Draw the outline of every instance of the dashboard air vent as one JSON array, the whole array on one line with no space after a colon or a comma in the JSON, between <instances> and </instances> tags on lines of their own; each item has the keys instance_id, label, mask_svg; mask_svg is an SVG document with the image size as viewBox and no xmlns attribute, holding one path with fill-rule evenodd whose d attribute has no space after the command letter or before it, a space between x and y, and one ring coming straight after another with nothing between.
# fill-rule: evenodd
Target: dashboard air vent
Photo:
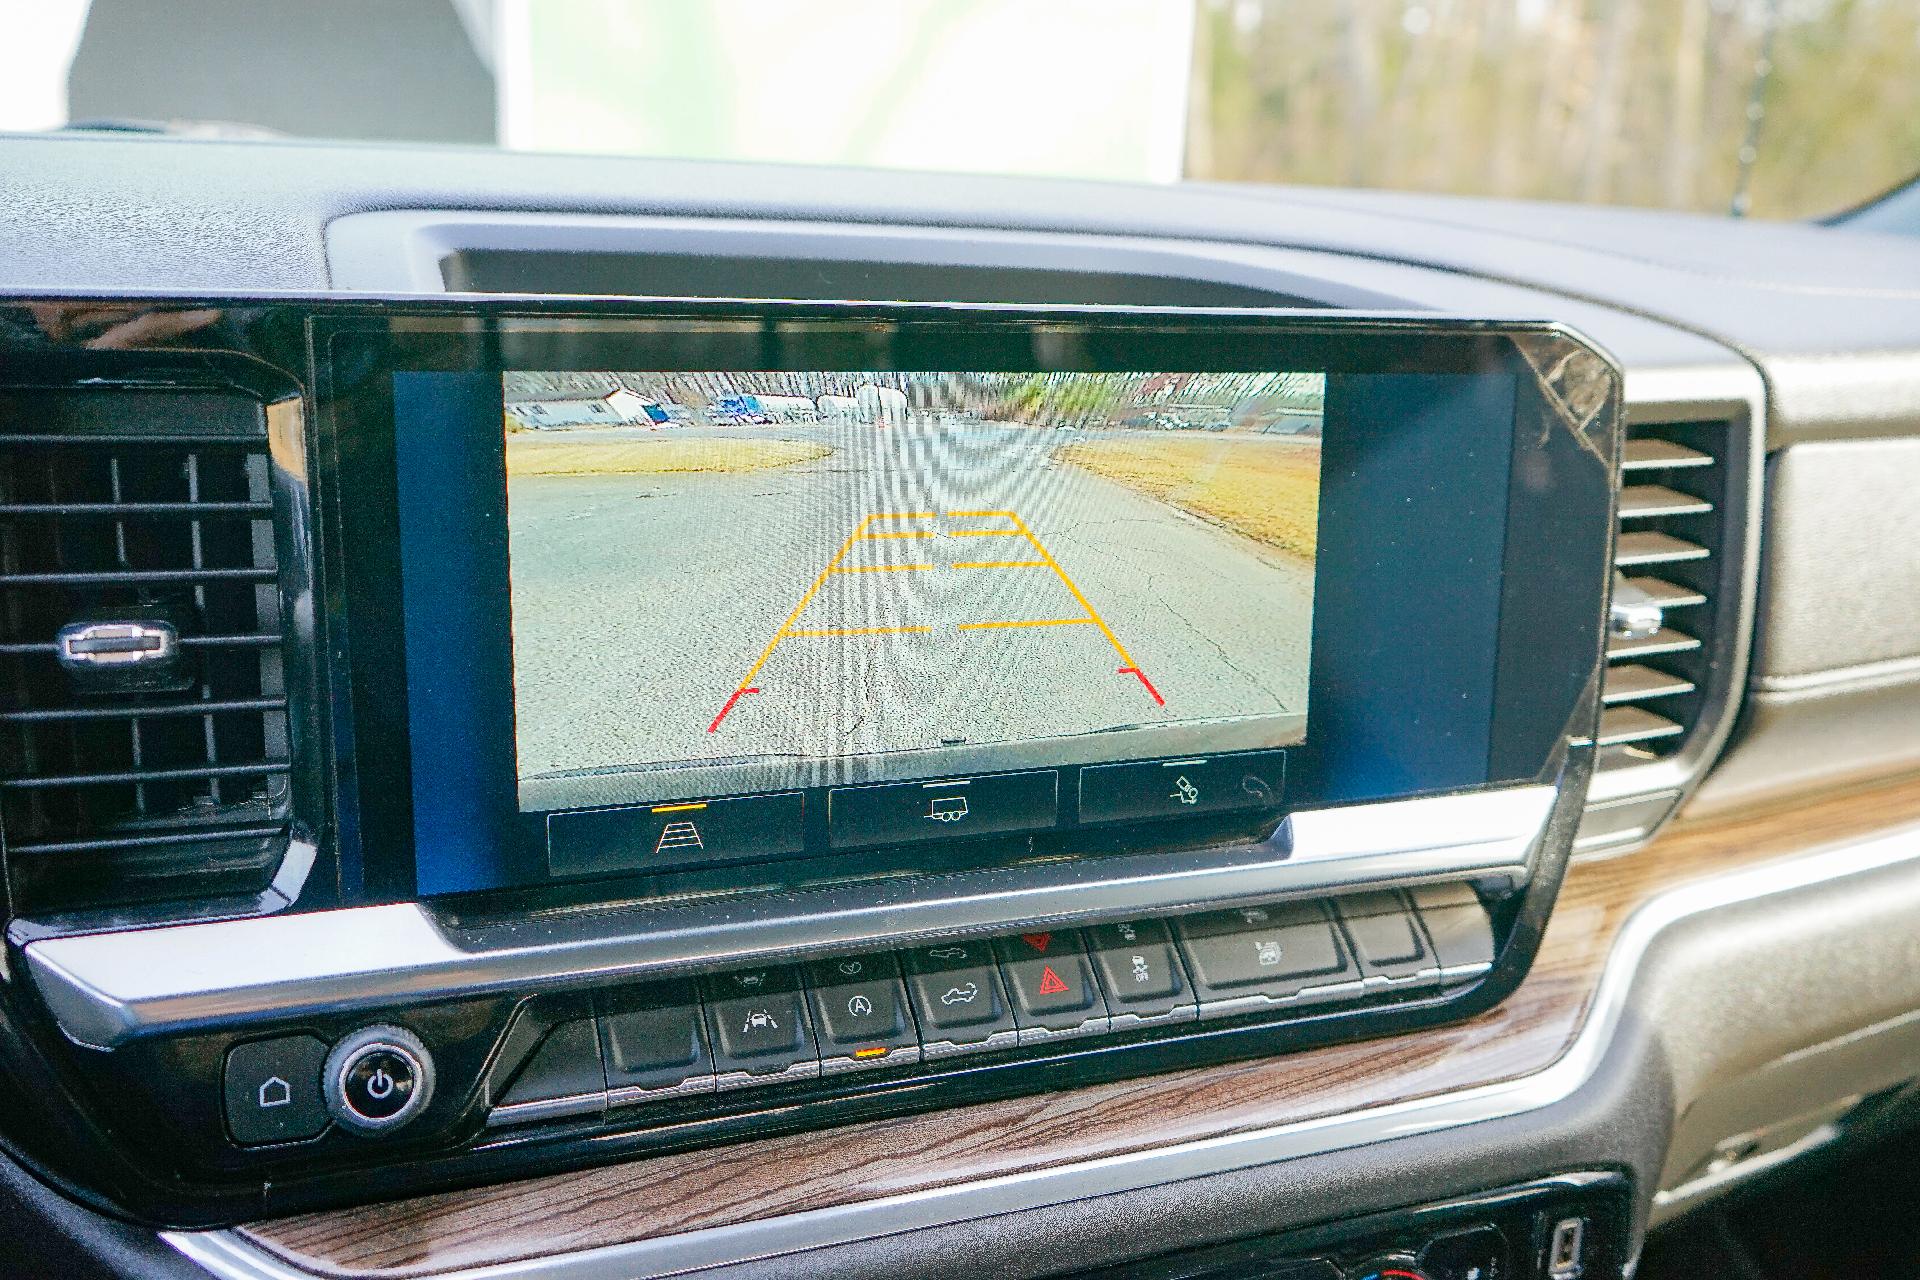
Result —
<instances>
[{"instance_id":1,"label":"dashboard air vent","mask_svg":"<svg viewBox=\"0 0 1920 1280\"><path fill-rule=\"evenodd\" d=\"M1623 453L1614 598L1615 627L1608 644L1608 666L1598 738L1598 769L1618 769L1665 758L1678 750L1698 717L1708 679L1717 601L1727 468L1724 459L1728 423L1685 422L1630 425Z\"/></svg>"},{"instance_id":2,"label":"dashboard air vent","mask_svg":"<svg viewBox=\"0 0 1920 1280\"><path fill-rule=\"evenodd\" d=\"M37 915L260 892L288 843L289 742L266 427L259 403L228 392L114 387L0 390L0 832L12 915Z\"/></svg>"}]
</instances>

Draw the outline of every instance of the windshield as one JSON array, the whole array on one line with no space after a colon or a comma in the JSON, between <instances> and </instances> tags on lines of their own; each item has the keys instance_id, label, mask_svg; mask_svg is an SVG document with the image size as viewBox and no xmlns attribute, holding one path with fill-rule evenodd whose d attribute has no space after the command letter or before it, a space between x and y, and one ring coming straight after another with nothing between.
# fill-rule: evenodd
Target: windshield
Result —
<instances>
[{"instance_id":1,"label":"windshield","mask_svg":"<svg viewBox=\"0 0 1920 1280\"><path fill-rule=\"evenodd\" d=\"M521 149L1141 180L1298 183L1799 217L1834 212L1889 188L1920 168L1920 6L1909 0L1047 0L404 0L37 0L0 12L0 129L28 131L80 126L314 138L459 143Z\"/></svg>"}]
</instances>

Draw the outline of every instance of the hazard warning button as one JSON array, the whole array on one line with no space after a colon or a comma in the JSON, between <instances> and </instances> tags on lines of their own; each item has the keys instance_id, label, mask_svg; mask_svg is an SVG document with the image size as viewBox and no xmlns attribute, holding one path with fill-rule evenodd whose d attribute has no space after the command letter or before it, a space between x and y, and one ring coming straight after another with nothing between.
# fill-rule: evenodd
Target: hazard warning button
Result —
<instances>
[{"instance_id":1,"label":"hazard warning button","mask_svg":"<svg viewBox=\"0 0 1920 1280\"><path fill-rule=\"evenodd\" d=\"M1035 931L994 941L1019 1028L1021 1044L1057 1037L1103 1033L1109 1029L1108 1010L1088 959L1083 935L1077 930Z\"/></svg>"}]
</instances>

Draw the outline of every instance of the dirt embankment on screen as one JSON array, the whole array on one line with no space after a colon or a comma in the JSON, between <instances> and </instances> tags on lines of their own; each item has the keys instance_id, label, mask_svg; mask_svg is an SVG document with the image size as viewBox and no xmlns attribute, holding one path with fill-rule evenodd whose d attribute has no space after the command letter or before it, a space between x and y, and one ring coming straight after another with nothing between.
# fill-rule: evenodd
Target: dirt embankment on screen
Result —
<instances>
[{"instance_id":1,"label":"dirt embankment on screen","mask_svg":"<svg viewBox=\"0 0 1920 1280\"><path fill-rule=\"evenodd\" d=\"M819 443L762 439L625 440L607 441L524 438L527 433L510 434L505 457L509 477L549 476L645 475L675 473L737 474L774 469L823 457L833 450Z\"/></svg>"},{"instance_id":2,"label":"dirt embankment on screen","mask_svg":"<svg viewBox=\"0 0 1920 1280\"><path fill-rule=\"evenodd\" d=\"M1315 554L1319 491L1320 448L1318 440L1282 437L1182 436L1161 439L1092 440L1065 445L1054 456L1271 547L1311 561Z\"/></svg>"}]
</instances>

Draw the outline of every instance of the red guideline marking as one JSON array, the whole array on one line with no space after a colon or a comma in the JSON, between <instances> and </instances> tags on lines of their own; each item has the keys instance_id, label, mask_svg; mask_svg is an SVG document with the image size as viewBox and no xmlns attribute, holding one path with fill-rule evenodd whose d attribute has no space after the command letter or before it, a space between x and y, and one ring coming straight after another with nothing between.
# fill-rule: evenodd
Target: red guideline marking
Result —
<instances>
[{"instance_id":1,"label":"red guideline marking","mask_svg":"<svg viewBox=\"0 0 1920 1280\"><path fill-rule=\"evenodd\" d=\"M1119 673L1135 675L1158 705L1165 706L1164 699L1144 673L1136 667L1123 667L1118 669Z\"/></svg>"},{"instance_id":2,"label":"red guideline marking","mask_svg":"<svg viewBox=\"0 0 1920 1280\"><path fill-rule=\"evenodd\" d=\"M1050 995L1063 993L1068 990L1068 986L1053 969L1051 965L1045 965L1038 988L1038 995Z\"/></svg>"},{"instance_id":3,"label":"red guideline marking","mask_svg":"<svg viewBox=\"0 0 1920 1280\"><path fill-rule=\"evenodd\" d=\"M747 687L736 690L728 699L708 728L707 732L714 733L742 695L748 693L756 693L761 690L757 687Z\"/></svg>"}]
</instances>

